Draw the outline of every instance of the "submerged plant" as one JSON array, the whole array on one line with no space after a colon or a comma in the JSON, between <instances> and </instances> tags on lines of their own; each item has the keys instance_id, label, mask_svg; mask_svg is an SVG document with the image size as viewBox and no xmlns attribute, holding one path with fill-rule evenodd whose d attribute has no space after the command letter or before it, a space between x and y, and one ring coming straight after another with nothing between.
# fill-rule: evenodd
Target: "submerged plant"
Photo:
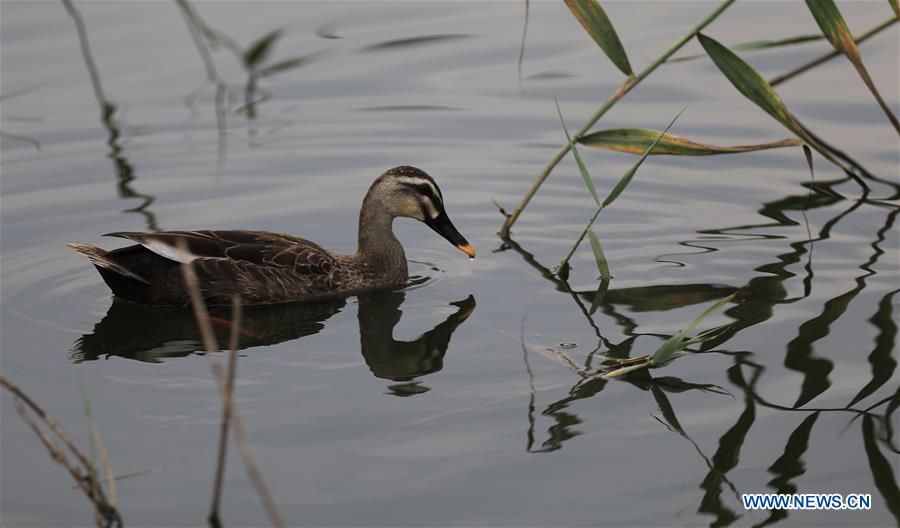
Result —
<instances>
[{"instance_id":1,"label":"submerged plant","mask_svg":"<svg viewBox=\"0 0 900 528\"><path fill-rule=\"evenodd\" d=\"M616 368L604 374L605 378L619 377L644 369L661 367L688 353L684 350L689 346L707 341L719 336L729 328L730 324L715 327L700 333L692 339L687 336L705 319L735 298L734 293L719 300L708 308L675 334L668 338L654 354L613 362Z\"/></svg>"}]
</instances>

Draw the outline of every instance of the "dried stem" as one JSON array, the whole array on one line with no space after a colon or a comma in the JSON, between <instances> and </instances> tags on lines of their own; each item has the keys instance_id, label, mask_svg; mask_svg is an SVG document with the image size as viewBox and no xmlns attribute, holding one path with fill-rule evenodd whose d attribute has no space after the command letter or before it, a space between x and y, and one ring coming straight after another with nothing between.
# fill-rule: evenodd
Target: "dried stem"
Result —
<instances>
[{"instance_id":1,"label":"dried stem","mask_svg":"<svg viewBox=\"0 0 900 528\"><path fill-rule=\"evenodd\" d=\"M91 438L91 449L92 460L94 452L93 449L97 450L104 473L104 477L108 484L108 493L109 497L107 501L113 507L117 506L118 498L117 485L105 445L95 423L92 412L89 399L81 377L78 377L80 390L82 396L85 415ZM90 475L90 477L95 491L100 491L100 484L101 480L92 465Z\"/></svg>"},{"instance_id":2,"label":"dried stem","mask_svg":"<svg viewBox=\"0 0 900 528\"><path fill-rule=\"evenodd\" d=\"M709 15L698 25L682 37L671 47L636 76L627 79L590 118L587 122L572 138L575 143L619 100L664 62L713 21L735 1L733 0L726 0ZM513 225L536 192L559 162L569 152L570 148L568 143L561 147L538 176L527 193L505 221L499 233L503 237L507 237Z\"/></svg>"},{"instance_id":3,"label":"dried stem","mask_svg":"<svg viewBox=\"0 0 900 528\"><path fill-rule=\"evenodd\" d=\"M17 386L11 382L4 376L0 374L0 385L10 392L14 397L16 408L19 413L48 451L54 460L64 466L95 507L95 515L99 526L118 527L122 526L122 520L114 505L107 500L100 485L96 480L97 473L96 468L89 459L72 440L59 423L47 414L43 407L28 396ZM28 409L38 417L56 436L75 457L84 469L83 471L67 457L63 450L58 447L50 437L28 413Z\"/></svg>"},{"instance_id":4,"label":"dried stem","mask_svg":"<svg viewBox=\"0 0 900 528\"><path fill-rule=\"evenodd\" d=\"M88 467L91 465L91 461L83 451L76 445L58 422L48 415L42 406L29 397L17 386L12 383L4 376L0 375L0 385L5 388L26 404L28 408L38 416L63 442L66 446L78 459L83 466Z\"/></svg>"},{"instance_id":5,"label":"dried stem","mask_svg":"<svg viewBox=\"0 0 900 528\"><path fill-rule=\"evenodd\" d=\"M218 350L206 306L200 291L198 280L191 264L187 262L182 264L182 272L193 309L212 370L217 382L218 388L228 415L245 469L262 503L273 526L280 527L286 526L284 520L275 504L258 468L240 415L230 396L227 386L227 378L217 355Z\"/></svg>"}]
</instances>

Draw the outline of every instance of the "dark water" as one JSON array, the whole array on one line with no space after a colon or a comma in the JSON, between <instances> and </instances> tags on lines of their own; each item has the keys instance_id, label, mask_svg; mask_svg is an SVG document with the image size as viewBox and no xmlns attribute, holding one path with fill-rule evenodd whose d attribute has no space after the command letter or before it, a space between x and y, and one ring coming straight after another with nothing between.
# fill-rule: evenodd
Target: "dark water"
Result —
<instances>
[{"instance_id":1,"label":"dark water","mask_svg":"<svg viewBox=\"0 0 900 528\"><path fill-rule=\"evenodd\" d=\"M615 277L590 316L599 282L587 242L576 255L568 285L550 274L593 209L572 159L560 165L505 242L495 235L501 220L490 198L511 208L563 140L552 98L557 94L571 128L580 126L621 78L561 3L532 3L521 93L516 69L524 14L522 3L190 3L226 46L212 51L208 70L177 3L76 2L92 58L86 61L75 20L60 2L2 2L2 370L88 446L80 382L119 475L120 512L128 525L196 525L204 522L210 494L220 403L189 314L114 302L94 269L64 245L71 240L115 247L101 232L188 228L248 228L296 233L337 251L353 251L358 205L372 179L392 165L413 164L431 173L442 187L451 219L479 251L473 262L413 220L396 225L418 281L409 288L307 306L252 308L246 314L236 396L264 477L290 525L685 525L886 526L899 522L896 353L898 270L898 153L896 137L849 63L838 59L778 88L799 119L880 176L868 193L818 156L814 184L799 149L695 159L652 158L596 226ZM725 145L773 141L789 134L739 95L706 60L662 67L607 115L602 127L662 127L686 104L673 133ZM91 524L92 508L60 467L51 461L4 393L2 409L2 517L5 525ZM607 4L633 64L644 65L714 8L714 3ZM590 377L603 358L648 355L715 300L738 290L740 298L700 327L733 324L699 354L626 382ZM727 44L818 32L803 3L737 3L707 31ZM872 493L871 511L744 511L741 493ZM232 449L222 515L228 525L264 525L265 515ZM864 44L864 59L882 93L898 108L897 27ZM227 43L243 48L277 27L284 31L264 65L298 59L252 85ZM822 43L745 55L766 76L776 75L827 50ZM586 160L602 193L625 171L633 156L584 150ZM850 28L859 33L890 15L886 1L845 8ZM561 365L561 353L582 370Z\"/></svg>"}]
</instances>

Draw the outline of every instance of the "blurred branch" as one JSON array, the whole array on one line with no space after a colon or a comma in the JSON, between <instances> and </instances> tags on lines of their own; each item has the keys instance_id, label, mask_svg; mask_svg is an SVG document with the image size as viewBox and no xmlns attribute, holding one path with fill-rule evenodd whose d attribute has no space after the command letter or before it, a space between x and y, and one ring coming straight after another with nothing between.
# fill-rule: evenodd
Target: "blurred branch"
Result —
<instances>
[{"instance_id":1,"label":"blurred branch","mask_svg":"<svg viewBox=\"0 0 900 528\"><path fill-rule=\"evenodd\" d=\"M216 343L207 308L202 296L197 277L190 262L182 263L182 272L186 287L207 354L225 409L231 423L245 469L262 503L273 526L280 527L286 526L285 522L273 500L256 463L243 422L231 396L226 374L223 369L218 356L219 347ZM182 240L181 245L186 246ZM187 247L182 247L185 252ZM211 516L217 512L211 512Z\"/></svg>"},{"instance_id":2,"label":"blurred branch","mask_svg":"<svg viewBox=\"0 0 900 528\"><path fill-rule=\"evenodd\" d=\"M0 374L0 385L13 395L17 410L22 417L46 448L54 460L64 466L94 506L98 526L109 527L122 527L122 520L116 508L107 500L100 484L97 479L98 472L95 466L80 448L73 442L71 438L57 421L47 414L45 409L4 376ZM81 467L76 466L54 442L35 420L28 415L29 410L36 415L77 460Z\"/></svg>"},{"instance_id":3,"label":"blurred branch","mask_svg":"<svg viewBox=\"0 0 900 528\"><path fill-rule=\"evenodd\" d=\"M212 499L208 520L210 525L216 527L222 526L219 514L219 508L226 461L228 431L231 420L231 405L225 404L223 410L220 431L219 445ZM229 353L227 375L223 399L229 402L233 401L233 391L236 367L237 352L240 342L242 311L241 297L236 294L232 299L232 317L230 330Z\"/></svg>"},{"instance_id":4,"label":"blurred branch","mask_svg":"<svg viewBox=\"0 0 900 528\"><path fill-rule=\"evenodd\" d=\"M528 27L530 7L530 0L525 0L524 9L524 22L522 35L517 65L518 81L520 93L524 95L524 92L522 84L522 73L525 50L526 39Z\"/></svg>"}]
</instances>

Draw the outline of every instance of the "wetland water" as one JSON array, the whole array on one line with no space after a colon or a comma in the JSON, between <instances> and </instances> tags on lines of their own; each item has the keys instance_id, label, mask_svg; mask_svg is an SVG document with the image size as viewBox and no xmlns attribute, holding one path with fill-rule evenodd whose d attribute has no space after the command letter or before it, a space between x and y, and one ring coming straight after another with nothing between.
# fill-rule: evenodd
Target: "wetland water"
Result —
<instances>
[{"instance_id":1,"label":"wetland water","mask_svg":"<svg viewBox=\"0 0 900 528\"><path fill-rule=\"evenodd\" d=\"M114 302L94 268L64 245L73 241L117 247L103 232L203 228L260 229L298 234L335 251L353 252L359 204L372 180L389 167L410 163L435 176L455 225L479 251L473 262L412 219L395 223L417 279L409 288L314 305L248 309L236 396L262 472L289 525L676 525L889 526L899 522L897 415L885 398L897 397L898 139L852 67L841 57L777 88L801 121L881 177L864 197L856 183L816 154L814 186L800 148L701 158L652 157L595 226L615 277L593 315L585 317L599 284L588 242L576 253L568 285L550 274L594 209L571 156L557 168L504 242L496 234L502 220L490 198L511 208L564 140L552 98L557 94L570 129L578 129L622 79L562 3L532 2L520 92L517 65L524 15L523 3L200 2L192 4L207 25L244 47L276 28L284 28L267 64L303 56L303 63L260 79L246 107L244 69L225 46L208 56L221 83L212 82L178 3L75 2L92 55L86 64L75 21L61 2L3 2L2 13L2 371L59 420L83 447L89 443L79 384L83 385L119 481L120 511L127 525L199 525L208 509L221 405L189 315ZM661 128L686 104L672 132L698 141L732 146L788 138L788 132L735 91L708 60L662 66L606 115L596 128ZM34 437L4 392L2 404L2 515L5 526L90 525L92 507ZM556 360L561 352L578 365L596 367L602 357L650 354L715 300L740 288L743 296L700 326L734 323L707 353L686 357L629 382L587 378ZM606 3L606 8L636 68L641 68L714 9L714 2ZM705 31L726 44L819 32L803 2L736 3ZM872 493L870 511L746 511L741 493ZM221 514L227 525L264 525L266 517L232 447ZM898 110L897 29L896 25L860 46L867 66L889 105ZM769 78L829 50L822 42L741 55ZM602 195L636 159L631 155L581 149ZM888 2L841 3L854 34L890 16ZM702 52L693 41L681 53Z\"/></svg>"}]
</instances>

